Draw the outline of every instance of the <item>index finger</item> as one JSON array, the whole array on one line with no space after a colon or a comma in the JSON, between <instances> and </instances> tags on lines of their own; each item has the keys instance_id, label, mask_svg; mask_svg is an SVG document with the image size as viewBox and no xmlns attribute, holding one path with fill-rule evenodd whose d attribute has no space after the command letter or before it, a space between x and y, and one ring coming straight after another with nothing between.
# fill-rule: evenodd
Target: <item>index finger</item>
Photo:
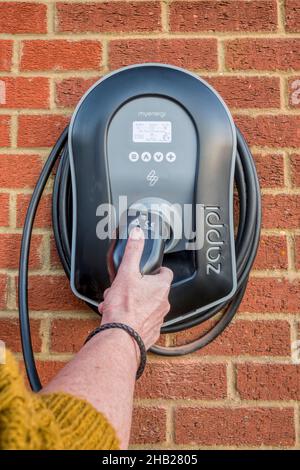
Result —
<instances>
[{"instance_id":1,"label":"index finger","mask_svg":"<svg viewBox=\"0 0 300 470\"><path fill-rule=\"evenodd\" d=\"M144 247L144 235L143 230L139 227L134 227L131 231L127 242L122 261L119 270L124 271L131 272L135 272L140 273L140 263Z\"/></svg>"}]
</instances>

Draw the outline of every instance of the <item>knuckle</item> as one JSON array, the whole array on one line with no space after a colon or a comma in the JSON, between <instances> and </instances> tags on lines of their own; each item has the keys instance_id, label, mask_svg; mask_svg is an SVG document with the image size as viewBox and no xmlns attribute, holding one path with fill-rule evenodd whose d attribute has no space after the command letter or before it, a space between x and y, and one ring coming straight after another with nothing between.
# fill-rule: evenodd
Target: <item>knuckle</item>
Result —
<instances>
[{"instance_id":1,"label":"knuckle","mask_svg":"<svg viewBox=\"0 0 300 470\"><path fill-rule=\"evenodd\" d=\"M164 267L163 270L167 275L168 273L168 275L173 277L173 272L170 268L166 267Z\"/></svg>"},{"instance_id":2,"label":"knuckle","mask_svg":"<svg viewBox=\"0 0 300 470\"><path fill-rule=\"evenodd\" d=\"M105 290L103 294L103 298L105 299L108 294L110 290L110 288L109 288L105 289Z\"/></svg>"},{"instance_id":3,"label":"knuckle","mask_svg":"<svg viewBox=\"0 0 300 470\"><path fill-rule=\"evenodd\" d=\"M173 272L170 268L166 267L166 272L171 276L169 277L173 277Z\"/></svg>"},{"instance_id":4,"label":"knuckle","mask_svg":"<svg viewBox=\"0 0 300 470\"><path fill-rule=\"evenodd\" d=\"M164 268L162 274L165 284L169 286L171 283L173 279L173 272L168 268Z\"/></svg>"}]
</instances>

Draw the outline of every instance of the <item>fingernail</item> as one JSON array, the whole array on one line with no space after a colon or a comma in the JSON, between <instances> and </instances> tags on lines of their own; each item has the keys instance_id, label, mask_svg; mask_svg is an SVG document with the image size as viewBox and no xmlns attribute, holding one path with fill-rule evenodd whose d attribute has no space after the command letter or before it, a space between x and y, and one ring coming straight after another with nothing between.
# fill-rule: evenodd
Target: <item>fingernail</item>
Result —
<instances>
[{"instance_id":1,"label":"fingernail","mask_svg":"<svg viewBox=\"0 0 300 470\"><path fill-rule=\"evenodd\" d=\"M139 240L143 238L144 237L143 230L139 227L134 227L130 232L130 238L134 240Z\"/></svg>"}]
</instances>

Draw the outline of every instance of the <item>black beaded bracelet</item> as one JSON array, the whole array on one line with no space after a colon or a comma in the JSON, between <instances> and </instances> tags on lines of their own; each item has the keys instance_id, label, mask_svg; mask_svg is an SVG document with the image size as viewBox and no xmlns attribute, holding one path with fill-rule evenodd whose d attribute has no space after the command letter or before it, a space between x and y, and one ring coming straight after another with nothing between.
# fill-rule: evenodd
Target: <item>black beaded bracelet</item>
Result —
<instances>
[{"instance_id":1,"label":"black beaded bracelet","mask_svg":"<svg viewBox=\"0 0 300 470\"><path fill-rule=\"evenodd\" d=\"M136 376L136 380L140 378L145 368L147 356L146 349L143 341L139 334L132 328L126 324L114 322L115 323L108 323L94 329L88 336L84 344L85 344L93 337L100 332L109 329L114 328L118 328L122 329L128 333L132 338L134 338L139 347L140 351L140 364L137 371Z\"/></svg>"}]
</instances>

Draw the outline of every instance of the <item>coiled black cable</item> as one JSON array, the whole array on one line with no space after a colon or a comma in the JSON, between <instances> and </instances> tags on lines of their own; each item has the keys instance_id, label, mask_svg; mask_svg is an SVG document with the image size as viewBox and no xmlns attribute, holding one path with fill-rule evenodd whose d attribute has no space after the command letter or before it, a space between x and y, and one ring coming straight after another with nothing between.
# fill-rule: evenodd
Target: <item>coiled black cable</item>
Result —
<instances>
[{"instance_id":1,"label":"coiled black cable","mask_svg":"<svg viewBox=\"0 0 300 470\"><path fill-rule=\"evenodd\" d=\"M220 304L188 320L162 328L162 333L175 333L200 324L223 311L222 315L213 327L198 339L186 345L171 347L153 346L151 351L161 355L183 355L197 350L208 344L222 332L233 318L242 300L247 284L249 274L255 258L259 242L261 219L261 205L259 184L253 158L245 140L237 128L237 151L236 156L235 179L239 200L239 221L235 243L237 274L237 290L233 298L227 303ZM68 128L66 128L61 135L52 150L38 180L29 205L25 221L21 246L19 276L19 307L21 338L24 360L29 381L34 392L40 390L41 386L35 363L30 332L30 325L28 307L28 263L31 237L34 220L41 196L56 161L60 158L53 189L52 210L53 229L57 248L62 264L67 276L70 276L72 218L72 189L67 144ZM96 307L88 305L96 311Z\"/></svg>"}]
</instances>

